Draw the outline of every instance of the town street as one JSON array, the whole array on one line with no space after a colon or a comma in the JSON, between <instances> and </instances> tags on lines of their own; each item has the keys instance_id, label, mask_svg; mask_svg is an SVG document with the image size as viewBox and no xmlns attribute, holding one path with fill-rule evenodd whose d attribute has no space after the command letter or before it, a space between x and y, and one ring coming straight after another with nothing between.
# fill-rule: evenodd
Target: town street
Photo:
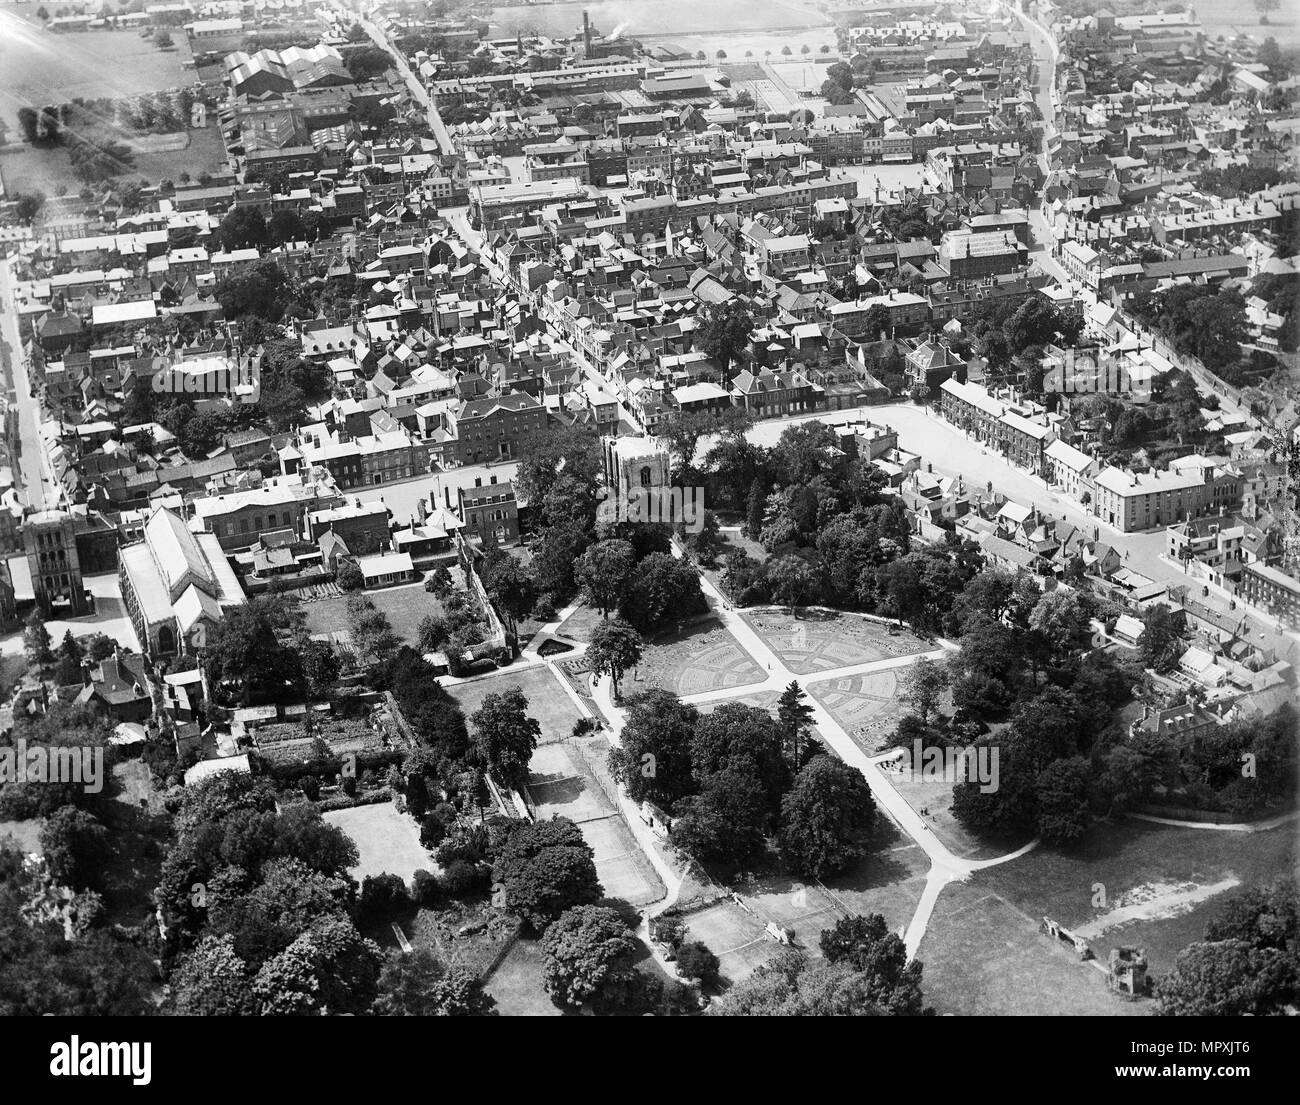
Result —
<instances>
[{"instance_id":1,"label":"town street","mask_svg":"<svg viewBox=\"0 0 1300 1105\"><path fill-rule=\"evenodd\" d=\"M19 334L14 292L14 279L11 259L0 263L0 302L3 306L0 316L0 338L6 346L7 363L10 367L19 428L19 448L16 455L11 455L17 485L24 489L28 503L35 509L39 510L58 501L58 496L49 476L39 433L40 403L31 397L31 388Z\"/></svg>"}]
</instances>

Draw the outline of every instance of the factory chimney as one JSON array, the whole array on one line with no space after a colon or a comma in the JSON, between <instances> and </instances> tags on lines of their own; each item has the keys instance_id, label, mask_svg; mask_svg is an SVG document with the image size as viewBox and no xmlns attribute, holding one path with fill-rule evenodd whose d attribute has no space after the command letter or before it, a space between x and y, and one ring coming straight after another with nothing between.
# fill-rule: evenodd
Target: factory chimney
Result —
<instances>
[{"instance_id":1,"label":"factory chimney","mask_svg":"<svg viewBox=\"0 0 1300 1105\"><path fill-rule=\"evenodd\" d=\"M587 58L592 57L592 33L588 13L585 9L583 12L583 25L584 53Z\"/></svg>"}]
</instances>

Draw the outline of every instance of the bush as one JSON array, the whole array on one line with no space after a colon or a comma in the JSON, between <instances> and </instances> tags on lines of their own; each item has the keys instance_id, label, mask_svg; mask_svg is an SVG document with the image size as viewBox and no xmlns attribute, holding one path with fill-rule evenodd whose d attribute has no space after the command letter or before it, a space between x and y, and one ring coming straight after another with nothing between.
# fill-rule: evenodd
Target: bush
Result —
<instances>
[{"instance_id":1,"label":"bush","mask_svg":"<svg viewBox=\"0 0 1300 1105\"><path fill-rule=\"evenodd\" d=\"M446 827L436 815L431 813L424 816L420 823L421 827L420 841L422 846L432 851L442 842L446 835Z\"/></svg>"},{"instance_id":2,"label":"bush","mask_svg":"<svg viewBox=\"0 0 1300 1105\"><path fill-rule=\"evenodd\" d=\"M411 898L417 906L432 907L437 903L441 892L439 881L434 872L427 870L417 870L414 874L412 879Z\"/></svg>"},{"instance_id":3,"label":"bush","mask_svg":"<svg viewBox=\"0 0 1300 1105\"><path fill-rule=\"evenodd\" d=\"M441 882L442 887L450 897L459 898L470 896L479 892L486 888L488 881L488 873L474 864L462 859L456 859L446 867Z\"/></svg>"}]
</instances>

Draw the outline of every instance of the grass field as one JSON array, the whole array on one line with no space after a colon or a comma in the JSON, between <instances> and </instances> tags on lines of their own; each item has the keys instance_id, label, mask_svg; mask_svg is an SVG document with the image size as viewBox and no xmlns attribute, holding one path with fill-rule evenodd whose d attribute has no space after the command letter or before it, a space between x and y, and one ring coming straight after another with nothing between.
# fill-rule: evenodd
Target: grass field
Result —
<instances>
[{"instance_id":1,"label":"grass field","mask_svg":"<svg viewBox=\"0 0 1300 1105\"><path fill-rule=\"evenodd\" d=\"M195 71L184 66L192 57L183 33L174 33L175 48L163 51L133 30L97 30L68 34L54 34L30 16L40 4L19 4L0 7L0 114L12 127L19 107L66 102L76 98L121 98L149 92L182 87L195 82Z\"/></svg>"},{"instance_id":2,"label":"grass field","mask_svg":"<svg viewBox=\"0 0 1300 1105\"><path fill-rule=\"evenodd\" d=\"M543 741L552 740L571 734L574 724L583 716L549 666L535 665L530 667L496 673L469 682L457 684L448 688L467 717L477 711L486 696L519 687L527 698L529 715L537 719L541 726Z\"/></svg>"},{"instance_id":3,"label":"grass field","mask_svg":"<svg viewBox=\"0 0 1300 1105\"><path fill-rule=\"evenodd\" d=\"M388 619L395 634L406 644L414 645L418 639L419 622L426 616L440 613L442 609L437 599L430 593L424 591L423 584L419 583L364 592ZM308 632L312 634L329 634L347 631L349 624L347 613L347 595L334 597L301 604L306 620Z\"/></svg>"},{"instance_id":4,"label":"grass field","mask_svg":"<svg viewBox=\"0 0 1300 1105\"><path fill-rule=\"evenodd\" d=\"M1242 887L1296 870L1296 845L1288 826L1255 835L1158 826L1125 820L1097 826L1081 847L1068 853L1041 847L1018 860L974 874L968 883L950 884L941 895L917 956L925 963L925 994L939 1012L956 1014L1145 1015L1153 1009L1150 1002L1126 1003L1107 992L1104 975L1037 931L1042 916L1049 916L1068 927L1082 927L1099 962L1104 963L1111 947L1135 945L1146 949L1152 977L1169 972L1180 950L1203 937L1206 924L1222 910L1226 895L1221 889L1235 879Z\"/></svg>"},{"instance_id":5,"label":"grass field","mask_svg":"<svg viewBox=\"0 0 1300 1105\"><path fill-rule=\"evenodd\" d=\"M433 857L420 843L418 827L412 818L398 811L393 803L379 803L326 812L322 815L324 820L339 827L356 844L359 855L359 863L348 871L350 875L360 881L369 876L388 873L397 875L409 884L416 870L432 870L436 866Z\"/></svg>"},{"instance_id":6,"label":"grass field","mask_svg":"<svg viewBox=\"0 0 1300 1105\"><path fill-rule=\"evenodd\" d=\"M553 1004L543 988L544 972L544 960L539 941L522 939L517 942L485 984L485 991L497 1001L497 1013L503 1016L562 1016L566 1013Z\"/></svg>"}]
</instances>

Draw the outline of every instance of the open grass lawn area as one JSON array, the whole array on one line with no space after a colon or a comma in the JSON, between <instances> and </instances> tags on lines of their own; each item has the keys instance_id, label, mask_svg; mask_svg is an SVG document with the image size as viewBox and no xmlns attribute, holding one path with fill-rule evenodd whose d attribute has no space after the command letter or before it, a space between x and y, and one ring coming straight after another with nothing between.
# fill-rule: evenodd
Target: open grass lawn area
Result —
<instances>
[{"instance_id":1,"label":"open grass lawn area","mask_svg":"<svg viewBox=\"0 0 1300 1105\"><path fill-rule=\"evenodd\" d=\"M349 869L349 874L359 882L369 875L395 874L409 884L416 870L432 870L435 865L434 857L420 844L419 829L413 818L398 811L393 803L387 802L324 812L322 816L326 822L338 826L357 846L359 860L357 865Z\"/></svg>"},{"instance_id":2,"label":"open grass lawn area","mask_svg":"<svg viewBox=\"0 0 1300 1105\"><path fill-rule=\"evenodd\" d=\"M21 18L23 13L33 13L39 4L0 7L0 111L11 126L16 126L16 112L21 106L68 102L74 99L121 98L143 93L184 87L196 81L195 71L183 66L192 57L183 32L173 28L174 48L163 50L134 30L95 30L61 35L45 29L38 21Z\"/></svg>"},{"instance_id":3,"label":"open grass lawn area","mask_svg":"<svg viewBox=\"0 0 1300 1105\"><path fill-rule=\"evenodd\" d=\"M442 608L435 596L425 591L422 583L363 592L388 619L394 632L404 643L414 646L418 639L418 627L423 617L441 613ZM309 634L335 634L348 632L347 595L338 596L302 603L301 608L305 616Z\"/></svg>"},{"instance_id":4,"label":"open grass lawn area","mask_svg":"<svg viewBox=\"0 0 1300 1105\"><path fill-rule=\"evenodd\" d=\"M596 608L584 603L575 610L560 625L557 631L557 636L584 643L590 642L592 631L603 621L602 614Z\"/></svg>"},{"instance_id":5,"label":"open grass lawn area","mask_svg":"<svg viewBox=\"0 0 1300 1105\"><path fill-rule=\"evenodd\" d=\"M1234 881L1244 887L1299 870L1294 824L1254 834L1168 827L1125 818L1095 827L1081 847L1068 853L1041 847L1018 860L976 874L972 881L1001 895L1036 919L1048 914L1068 927L1077 926L1103 960L1111 947L1129 943L1146 947L1152 974L1170 970L1179 951L1203 937L1206 924L1218 915Z\"/></svg>"},{"instance_id":6,"label":"open grass lawn area","mask_svg":"<svg viewBox=\"0 0 1300 1105\"><path fill-rule=\"evenodd\" d=\"M543 988L545 962L539 940L522 939L517 942L485 984L485 991L497 1001L497 1013L503 1016L563 1016L566 1012L553 1004Z\"/></svg>"},{"instance_id":7,"label":"open grass lawn area","mask_svg":"<svg viewBox=\"0 0 1300 1105\"><path fill-rule=\"evenodd\" d=\"M940 1014L1029 1016L1148 1015L1153 1007L1149 1001L1128 1002L1108 992L1104 973L1079 959L1065 944L1038 933L1038 918L1022 912L992 892L976 876L968 883L951 883L941 892L917 957L923 964L922 987L926 1003Z\"/></svg>"},{"instance_id":8,"label":"open grass lawn area","mask_svg":"<svg viewBox=\"0 0 1300 1105\"><path fill-rule=\"evenodd\" d=\"M543 742L570 735L576 722L583 716L562 685L559 678L547 665L534 665L499 672L468 682L452 685L447 688L468 718L478 710L486 696L519 687L527 698L529 715L537 719L541 727Z\"/></svg>"},{"instance_id":9,"label":"open grass lawn area","mask_svg":"<svg viewBox=\"0 0 1300 1105\"><path fill-rule=\"evenodd\" d=\"M1127 1003L1107 992L1104 974L1038 931L1042 916L1049 916L1088 939L1098 962L1103 965L1112 946L1133 945L1145 948L1153 977L1169 972L1180 950L1203 937L1206 924L1219 914L1235 880L1243 886L1297 870L1293 833L1286 827L1261 833L1247 834L1156 826L1141 822L1122 820L1095 828L1081 848L1065 853L1042 847L1017 860L974 874L968 882L951 884L941 893L918 955L925 965L925 995L941 1014L1145 1015L1153 1009L1150 1002Z\"/></svg>"},{"instance_id":10,"label":"open grass lawn area","mask_svg":"<svg viewBox=\"0 0 1300 1105\"><path fill-rule=\"evenodd\" d=\"M662 634L647 642L643 650L643 658L631 674L622 681L621 690L625 696L650 686L659 686L682 696L761 682L766 676L719 620L710 618L682 632Z\"/></svg>"},{"instance_id":11,"label":"open grass lawn area","mask_svg":"<svg viewBox=\"0 0 1300 1105\"><path fill-rule=\"evenodd\" d=\"M219 132L215 127L188 131L189 143L184 149L150 151L136 150L131 166L115 178L113 183L123 183L139 179L152 184L168 178L179 185L181 173L188 173L194 180L203 172L215 172L226 167L225 155ZM83 187L83 182L74 175L67 147L40 148L25 147L0 153L0 170L8 194L39 190L48 197L57 195L60 188L73 195ZM111 128L84 134L87 139L121 141L142 136L127 134Z\"/></svg>"},{"instance_id":12,"label":"open grass lawn area","mask_svg":"<svg viewBox=\"0 0 1300 1105\"><path fill-rule=\"evenodd\" d=\"M922 894L929 865L926 854L883 817L873 851L843 875L825 881L821 886L784 875L761 876L736 887L743 898L764 919L794 930L797 946L818 957L820 932L833 926L840 917L880 913L892 931L902 934L911 920Z\"/></svg>"},{"instance_id":13,"label":"open grass lawn area","mask_svg":"<svg viewBox=\"0 0 1300 1105\"><path fill-rule=\"evenodd\" d=\"M970 859L990 859L1016 850L1028 842L1028 838L998 840L982 839L971 833L952 815L951 808L955 786L952 782L925 779L907 770L901 772L885 771L886 778L906 801L922 816L938 838L956 855Z\"/></svg>"}]
</instances>

